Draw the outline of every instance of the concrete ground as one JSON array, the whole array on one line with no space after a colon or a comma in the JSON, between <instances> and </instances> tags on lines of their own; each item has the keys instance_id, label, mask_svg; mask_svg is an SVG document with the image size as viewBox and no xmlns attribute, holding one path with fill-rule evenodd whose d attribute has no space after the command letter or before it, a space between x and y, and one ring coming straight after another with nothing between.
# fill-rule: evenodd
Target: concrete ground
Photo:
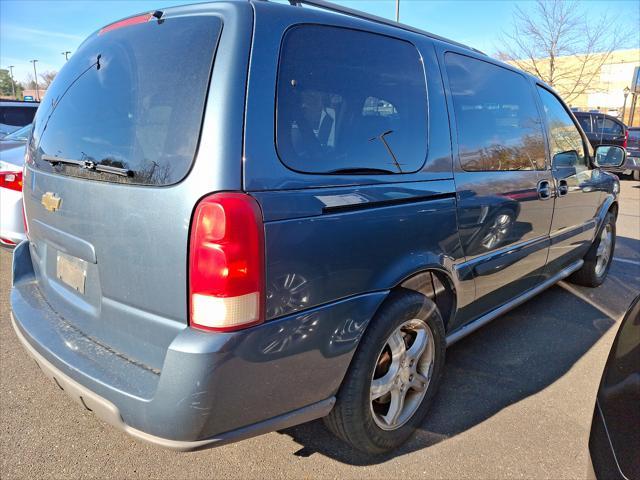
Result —
<instances>
[{"instance_id":1,"label":"concrete ground","mask_svg":"<svg viewBox=\"0 0 640 480\"><path fill-rule=\"evenodd\" d=\"M585 478L588 456L587 443L596 390L608 352L624 311L640 290L640 182L623 181L616 256L606 283L598 289L581 288L563 282L454 345L447 353L446 372L432 411L417 435L400 450L384 458L369 458L353 451L328 434L318 421L211 450L180 454L141 444L105 424L67 398L64 393L46 379L21 348L10 326L8 296L10 277L10 253L0 251L0 478L332 478Z\"/></svg>"}]
</instances>

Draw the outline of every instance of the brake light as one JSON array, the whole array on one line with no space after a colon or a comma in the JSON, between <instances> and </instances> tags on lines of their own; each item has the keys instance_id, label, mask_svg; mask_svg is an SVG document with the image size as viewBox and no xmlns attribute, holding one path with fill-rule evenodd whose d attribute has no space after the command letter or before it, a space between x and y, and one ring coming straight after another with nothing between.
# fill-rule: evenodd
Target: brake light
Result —
<instances>
[{"instance_id":1,"label":"brake light","mask_svg":"<svg viewBox=\"0 0 640 480\"><path fill-rule=\"evenodd\" d=\"M23 181L23 176L22 172L9 171L0 172L0 188L5 188L11 190L18 191L22 191Z\"/></svg>"},{"instance_id":2,"label":"brake light","mask_svg":"<svg viewBox=\"0 0 640 480\"><path fill-rule=\"evenodd\" d=\"M264 237L261 211L256 201L248 195L241 193L217 193L204 198L196 206L192 220L189 250L189 294L191 326L206 330L227 331L245 328L263 322L264 262Z\"/></svg>"},{"instance_id":3,"label":"brake light","mask_svg":"<svg viewBox=\"0 0 640 480\"><path fill-rule=\"evenodd\" d=\"M153 16L152 12L147 14L139 15L121 20L106 26L99 31L98 35L102 35L110 31L125 27L148 22Z\"/></svg>"},{"instance_id":4,"label":"brake light","mask_svg":"<svg viewBox=\"0 0 640 480\"><path fill-rule=\"evenodd\" d=\"M625 132L625 139L624 139L622 147L626 149L628 144L629 131L627 129Z\"/></svg>"}]
</instances>

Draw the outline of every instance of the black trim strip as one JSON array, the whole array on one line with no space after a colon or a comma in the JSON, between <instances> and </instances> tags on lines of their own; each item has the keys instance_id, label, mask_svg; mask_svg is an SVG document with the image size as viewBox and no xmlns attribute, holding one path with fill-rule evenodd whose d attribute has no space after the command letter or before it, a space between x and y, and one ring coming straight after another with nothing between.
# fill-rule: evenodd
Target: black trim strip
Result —
<instances>
[{"instance_id":1,"label":"black trim strip","mask_svg":"<svg viewBox=\"0 0 640 480\"><path fill-rule=\"evenodd\" d=\"M416 203L452 198L456 196L455 192L450 192L446 193L440 193L415 196L407 198L375 200L361 203L355 203L340 205L336 205L323 207L322 212L324 214L330 214L334 213L356 211L382 207Z\"/></svg>"}]
</instances>

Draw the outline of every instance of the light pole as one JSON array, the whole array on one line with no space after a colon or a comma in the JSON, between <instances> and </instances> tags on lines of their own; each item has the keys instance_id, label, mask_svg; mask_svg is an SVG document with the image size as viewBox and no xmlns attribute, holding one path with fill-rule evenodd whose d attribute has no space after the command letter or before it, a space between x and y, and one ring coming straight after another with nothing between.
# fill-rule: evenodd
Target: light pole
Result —
<instances>
[{"instance_id":1,"label":"light pole","mask_svg":"<svg viewBox=\"0 0 640 480\"><path fill-rule=\"evenodd\" d=\"M626 86L623 91L624 101L623 100L622 117L621 119L624 124L625 113L627 98L630 92L630 90L628 86Z\"/></svg>"},{"instance_id":2,"label":"light pole","mask_svg":"<svg viewBox=\"0 0 640 480\"><path fill-rule=\"evenodd\" d=\"M36 89L36 100L39 101L40 101L39 92L39 88L37 78L36 63L38 60L36 59L30 60L31 61L29 62L33 64L34 72L34 78Z\"/></svg>"},{"instance_id":3,"label":"light pole","mask_svg":"<svg viewBox=\"0 0 640 480\"><path fill-rule=\"evenodd\" d=\"M396 22L399 22L400 6L400 0L396 0L395 5L395 16Z\"/></svg>"},{"instance_id":4,"label":"light pole","mask_svg":"<svg viewBox=\"0 0 640 480\"><path fill-rule=\"evenodd\" d=\"M69 51L65 51L60 53L65 56L65 61L68 61L68 57L71 52Z\"/></svg>"},{"instance_id":5,"label":"light pole","mask_svg":"<svg viewBox=\"0 0 640 480\"><path fill-rule=\"evenodd\" d=\"M12 65L8 67L10 71L11 84L12 88L12 95L15 99L16 98L15 85L15 83L13 75L13 70L14 66Z\"/></svg>"}]
</instances>

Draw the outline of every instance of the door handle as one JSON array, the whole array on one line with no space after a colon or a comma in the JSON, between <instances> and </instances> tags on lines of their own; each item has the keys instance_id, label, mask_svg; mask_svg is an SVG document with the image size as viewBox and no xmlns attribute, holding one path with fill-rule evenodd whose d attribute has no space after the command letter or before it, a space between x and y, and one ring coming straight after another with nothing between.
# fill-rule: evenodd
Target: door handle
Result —
<instances>
[{"instance_id":1,"label":"door handle","mask_svg":"<svg viewBox=\"0 0 640 480\"><path fill-rule=\"evenodd\" d=\"M538 196L541 200L545 200L550 199L552 195L551 190L550 182L546 180L543 180L538 183L537 188Z\"/></svg>"},{"instance_id":2,"label":"door handle","mask_svg":"<svg viewBox=\"0 0 640 480\"><path fill-rule=\"evenodd\" d=\"M568 193L569 189L567 181L563 179L559 180L558 179L557 186L558 196L564 196Z\"/></svg>"}]
</instances>

